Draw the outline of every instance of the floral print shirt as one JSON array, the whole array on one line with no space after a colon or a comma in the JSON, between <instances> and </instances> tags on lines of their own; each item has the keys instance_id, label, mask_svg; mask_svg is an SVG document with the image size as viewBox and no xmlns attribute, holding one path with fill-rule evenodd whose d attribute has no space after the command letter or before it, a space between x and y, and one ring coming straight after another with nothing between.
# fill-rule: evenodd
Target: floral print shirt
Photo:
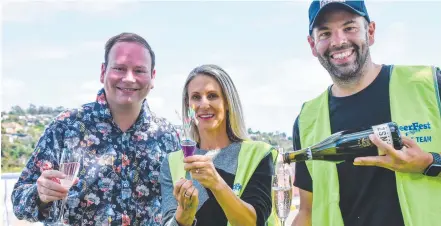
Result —
<instances>
[{"instance_id":1,"label":"floral print shirt","mask_svg":"<svg viewBox=\"0 0 441 226\"><path fill-rule=\"evenodd\" d=\"M14 188L12 195L13 210L18 219L25 219L32 222L39 221L47 223L55 221L61 205L59 201L50 203L45 209L39 209L39 201L36 182L44 169L59 169L59 160L63 149L82 151L82 158L78 175L80 181L70 189L67 199L64 216L64 221L72 225L161 225L161 202L159 178L160 165L165 156L169 153L180 149L177 132L173 126L164 119L156 117L150 111L145 100L137 122L127 131L123 133L113 121L106 99L104 89L98 92L96 102L85 104L80 108L63 112L47 127Z\"/></svg>"}]
</instances>

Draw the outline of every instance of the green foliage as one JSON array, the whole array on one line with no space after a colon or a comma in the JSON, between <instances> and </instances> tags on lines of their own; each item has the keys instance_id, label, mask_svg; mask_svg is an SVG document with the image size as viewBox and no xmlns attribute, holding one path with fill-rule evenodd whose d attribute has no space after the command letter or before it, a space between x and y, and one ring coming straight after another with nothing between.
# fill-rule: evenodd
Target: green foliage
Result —
<instances>
[{"instance_id":1,"label":"green foliage","mask_svg":"<svg viewBox=\"0 0 441 226\"><path fill-rule=\"evenodd\" d=\"M28 108L24 109L20 106L13 106L9 112L9 117L14 116L22 116L27 114L30 115L43 115L41 114L50 115L56 115L65 110L65 108L61 106L55 108L43 106L38 107L33 104L30 104ZM2 117L4 113L5 114L8 115L4 112L2 112Z\"/></svg>"},{"instance_id":2,"label":"green foliage","mask_svg":"<svg viewBox=\"0 0 441 226\"><path fill-rule=\"evenodd\" d=\"M31 155L39 139L44 131L46 124L43 118L47 119L47 118L51 119L56 115L65 110L63 107L58 107L54 109L50 107L46 107L42 106L38 107L32 104L25 110L19 106L13 106L9 113L5 112L2 112L2 120L1 137L2 141L1 146L1 168L2 172L21 172ZM10 124L16 123L23 127L22 129L18 128L10 134L6 134L5 124Z\"/></svg>"},{"instance_id":3,"label":"green foliage","mask_svg":"<svg viewBox=\"0 0 441 226\"><path fill-rule=\"evenodd\" d=\"M19 106L14 106L11 108L11 112L10 110L9 114L16 115L25 115L25 111Z\"/></svg>"},{"instance_id":4,"label":"green foliage","mask_svg":"<svg viewBox=\"0 0 441 226\"><path fill-rule=\"evenodd\" d=\"M266 142L274 146L277 146L282 148L286 151L288 151L293 149L292 144L292 139L291 137L287 137L286 133L280 133L279 131L273 132L266 132L254 131L254 133L250 127L248 130L249 134L253 140L257 140Z\"/></svg>"},{"instance_id":5,"label":"green foliage","mask_svg":"<svg viewBox=\"0 0 441 226\"><path fill-rule=\"evenodd\" d=\"M28 160L32 153L33 149L29 144L24 143L20 143L19 141L11 143L6 135L2 134L1 153L1 166L2 172L20 172Z\"/></svg>"}]
</instances>

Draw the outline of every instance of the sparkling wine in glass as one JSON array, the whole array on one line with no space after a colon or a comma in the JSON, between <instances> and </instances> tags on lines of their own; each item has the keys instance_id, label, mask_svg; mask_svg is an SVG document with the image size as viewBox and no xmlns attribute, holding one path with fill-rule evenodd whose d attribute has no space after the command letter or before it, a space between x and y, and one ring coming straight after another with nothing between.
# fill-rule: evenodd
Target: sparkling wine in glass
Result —
<instances>
[{"instance_id":1,"label":"sparkling wine in glass","mask_svg":"<svg viewBox=\"0 0 441 226\"><path fill-rule=\"evenodd\" d=\"M286 186L280 186L276 187L273 187L274 203L274 204L276 208L276 212L278 216L281 221L281 225L284 226L284 223L287 217L289 216L292 199L292 187Z\"/></svg>"},{"instance_id":2,"label":"sparkling wine in glass","mask_svg":"<svg viewBox=\"0 0 441 226\"><path fill-rule=\"evenodd\" d=\"M77 177L79 171L80 165L80 161L82 156L82 152L78 150L67 149L63 149L60 161L60 167L59 171L65 174L66 178L60 179L60 184L68 190L71 188ZM68 197L62 198L61 209L59 215L58 221L53 225L58 226L66 225L64 222L64 210L67 198Z\"/></svg>"},{"instance_id":3,"label":"sparkling wine in glass","mask_svg":"<svg viewBox=\"0 0 441 226\"><path fill-rule=\"evenodd\" d=\"M284 226L285 220L289 216L291 207L292 199L292 179L291 171L288 164L283 164L283 161L280 160L276 162L275 173L272 178L272 188L274 204L276 208L276 212L281 222L281 225ZM283 150L279 148L279 154L283 154Z\"/></svg>"},{"instance_id":4,"label":"sparkling wine in glass","mask_svg":"<svg viewBox=\"0 0 441 226\"><path fill-rule=\"evenodd\" d=\"M71 188L78 174L80 163L78 162L66 162L60 164L60 171L66 175L67 176L63 179L60 179L61 185L68 190Z\"/></svg>"}]
</instances>

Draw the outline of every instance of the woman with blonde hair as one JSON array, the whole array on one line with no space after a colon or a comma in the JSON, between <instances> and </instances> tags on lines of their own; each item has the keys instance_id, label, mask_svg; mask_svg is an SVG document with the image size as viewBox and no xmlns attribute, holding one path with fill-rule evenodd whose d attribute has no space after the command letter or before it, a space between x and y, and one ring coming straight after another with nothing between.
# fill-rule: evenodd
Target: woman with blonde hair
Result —
<instances>
[{"instance_id":1,"label":"woman with blonde hair","mask_svg":"<svg viewBox=\"0 0 441 226\"><path fill-rule=\"evenodd\" d=\"M189 107L194 107L195 115L198 123L192 123L189 133L191 138L198 144L194 155L185 157L182 151L170 153L162 163L160 179L162 198L162 215L163 225L200 225L220 226L233 225L273 225L275 221L272 207L271 184L275 158L278 152L267 143L249 140L246 130L241 103L238 93L229 75L221 67L214 65L202 65L192 70L187 78L183 91L182 102L182 111L185 115Z\"/></svg>"}]
</instances>

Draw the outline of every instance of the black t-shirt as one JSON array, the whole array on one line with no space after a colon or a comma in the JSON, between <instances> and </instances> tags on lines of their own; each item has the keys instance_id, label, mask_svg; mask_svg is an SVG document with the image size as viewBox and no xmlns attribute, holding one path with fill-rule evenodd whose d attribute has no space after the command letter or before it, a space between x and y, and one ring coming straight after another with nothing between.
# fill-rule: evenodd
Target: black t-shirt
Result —
<instances>
[{"instance_id":1,"label":"black t-shirt","mask_svg":"<svg viewBox=\"0 0 441 226\"><path fill-rule=\"evenodd\" d=\"M369 166L354 166L352 162L342 162L337 165L340 190L340 208L345 225L368 226L397 226L404 225L402 214L400 208L396 185L396 180L394 172L385 168ZM367 87L363 90L353 95L345 97L335 97L330 95L329 102L331 133L349 129L354 129L362 127L366 127L391 121L390 103L389 98L390 65L384 65L376 79ZM312 180L308 170L304 162L298 162L296 166L294 186L304 190L312 192ZM293 140L294 150L301 149L298 124L298 116L293 126ZM441 96L441 71L438 67L437 72L437 78L440 98Z\"/></svg>"}]
</instances>

